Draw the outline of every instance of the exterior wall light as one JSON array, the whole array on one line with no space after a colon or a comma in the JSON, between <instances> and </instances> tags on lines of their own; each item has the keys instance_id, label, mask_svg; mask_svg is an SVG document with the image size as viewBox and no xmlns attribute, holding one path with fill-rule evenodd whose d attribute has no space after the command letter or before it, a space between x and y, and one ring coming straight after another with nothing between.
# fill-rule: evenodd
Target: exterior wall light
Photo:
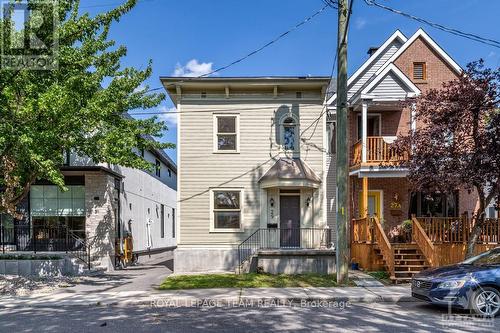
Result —
<instances>
[{"instance_id":1,"label":"exterior wall light","mask_svg":"<svg viewBox=\"0 0 500 333\"><path fill-rule=\"evenodd\" d=\"M309 208L311 201L311 197L308 197L306 200L306 204Z\"/></svg>"},{"instance_id":2,"label":"exterior wall light","mask_svg":"<svg viewBox=\"0 0 500 333\"><path fill-rule=\"evenodd\" d=\"M269 202L271 207L274 207L274 198L271 198Z\"/></svg>"}]
</instances>

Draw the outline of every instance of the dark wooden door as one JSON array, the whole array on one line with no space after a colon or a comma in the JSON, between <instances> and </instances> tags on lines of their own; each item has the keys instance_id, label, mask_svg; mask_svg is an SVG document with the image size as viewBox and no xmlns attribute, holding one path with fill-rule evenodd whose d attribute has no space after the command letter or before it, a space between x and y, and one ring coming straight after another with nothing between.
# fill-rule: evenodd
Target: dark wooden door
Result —
<instances>
[{"instance_id":1,"label":"dark wooden door","mask_svg":"<svg viewBox=\"0 0 500 333\"><path fill-rule=\"evenodd\" d=\"M300 247L300 196L280 196L280 230L281 228L280 241L281 247Z\"/></svg>"}]
</instances>

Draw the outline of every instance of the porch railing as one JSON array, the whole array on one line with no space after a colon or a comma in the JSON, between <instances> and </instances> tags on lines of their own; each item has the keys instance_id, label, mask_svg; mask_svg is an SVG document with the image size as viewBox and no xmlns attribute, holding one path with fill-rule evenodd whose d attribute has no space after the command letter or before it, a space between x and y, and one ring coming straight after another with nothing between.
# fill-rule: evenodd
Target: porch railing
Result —
<instances>
[{"instance_id":1,"label":"porch railing","mask_svg":"<svg viewBox=\"0 0 500 333\"><path fill-rule=\"evenodd\" d=\"M433 243L418 220L412 215L412 240L416 243L423 254L431 266L431 267L435 267L439 265L438 261L439 261L435 248Z\"/></svg>"},{"instance_id":2,"label":"porch railing","mask_svg":"<svg viewBox=\"0 0 500 333\"><path fill-rule=\"evenodd\" d=\"M408 159L408 155L398 153L395 148L385 141L384 137L380 136L375 137L367 137L367 143L366 162L369 163L380 163L378 164L389 163L394 164ZM361 139L354 144L353 149L353 156L352 161L353 165L357 165L361 164L362 160L362 144Z\"/></svg>"},{"instance_id":3,"label":"porch railing","mask_svg":"<svg viewBox=\"0 0 500 333\"><path fill-rule=\"evenodd\" d=\"M40 252L66 252L85 263L89 270L91 266L91 253L92 241L81 235L85 231L77 230L72 230L64 225L60 224L55 226L42 226L20 225L15 225L11 227L0 226L0 234L1 250L3 254L7 251L31 252L35 253Z\"/></svg>"},{"instance_id":4,"label":"porch railing","mask_svg":"<svg viewBox=\"0 0 500 333\"><path fill-rule=\"evenodd\" d=\"M294 229L274 228L262 228L255 231L238 246L238 250L239 272L241 272L241 266L261 249L325 249L333 247L332 229L324 228L298 228Z\"/></svg>"},{"instance_id":5,"label":"porch railing","mask_svg":"<svg viewBox=\"0 0 500 333\"><path fill-rule=\"evenodd\" d=\"M436 217L419 217L417 218L431 241L435 243L464 243L468 242L470 233L474 226L472 220L465 216L450 218ZM477 243L492 244L498 244L500 240L500 219L486 219L481 228L481 233Z\"/></svg>"},{"instance_id":6,"label":"porch railing","mask_svg":"<svg viewBox=\"0 0 500 333\"><path fill-rule=\"evenodd\" d=\"M388 238L383 229L382 225L377 217L371 218L374 228L375 239L377 243L386 265L390 274L390 279L395 278L394 250Z\"/></svg>"},{"instance_id":7,"label":"porch railing","mask_svg":"<svg viewBox=\"0 0 500 333\"><path fill-rule=\"evenodd\" d=\"M371 243L373 240L373 236L372 231L373 233L372 220L369 218L363 218L353 219L351 223L351 242L360 243Z\"/></svg>"}]
</instances>

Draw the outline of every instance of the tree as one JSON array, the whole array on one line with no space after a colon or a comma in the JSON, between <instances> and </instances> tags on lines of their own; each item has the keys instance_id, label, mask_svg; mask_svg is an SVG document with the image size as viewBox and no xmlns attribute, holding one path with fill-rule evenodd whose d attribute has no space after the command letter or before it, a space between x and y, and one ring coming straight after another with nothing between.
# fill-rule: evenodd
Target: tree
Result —
<instances>
[{"instance_id":1,"label":"tree","mask_svg":"<svg viewBox=\"0 0 500 333\"><path fill-rule=\"evenodd\" d=\"M396 146L400 153L411 150L409 161L403 163L409 170L409 180L416 190L450 193L460 188L476 192L478 197L478 205L472 216L474 226L469 236L466 257L473 256L474 247L481 232L481 228L485 220L485 210L491 201L499 196L500 184L500 68L495 70L485 68L483 61L481 60L469 64L463 74L456 80L443 84L442 89L432 89L415 99L415 116L418 126L414 132L398 138Z\"/></svg>"},{"instance_id":2,"label":"tree","mask_svg":"<svg viewBox=\"0 0 500 333\"><path fill-rule=\"evenodd\" d=\"M44 24L38 28L37 35L53 46L58 42L57 66L48 70L35 70L24 66L16 70L3 70L0 76L0 194L0 213L5 212L19 218L16 207L29 191L31 185L38 179L46 179L64 189L64 178L60 170L63 160L63 151L70 151L81 156L87 156L97 163L106 163L144 169L153 167L136 153L137 149L155 149L171 148L174 144L156 142L150 137L159 137L166 128L163 122L158 122L156 117L142 120L135 120L126 113L131 109L156 107L164 98L164 94L148 93L149 88L142 83L152 74L151 60L145 69L123 68L120 63L127 51L124 46L115 46L114 41L108 39L110 27L135 6L138 0L130 0L115 9L92 17L87 13L79 14L79 0L64 0L54 1L56 7L42 6L35 0L28 0L29 9L36 10L45 18L56 13L56 26ZM12 41L5 36L12 32L14 24L8 16L0 22L0 27L5 33L3 42L5 46ZM30 29L38 18L34 15L25 21L24 31ZM24 54L33 50L23 49Z\"/></svg>"}]
</instances>

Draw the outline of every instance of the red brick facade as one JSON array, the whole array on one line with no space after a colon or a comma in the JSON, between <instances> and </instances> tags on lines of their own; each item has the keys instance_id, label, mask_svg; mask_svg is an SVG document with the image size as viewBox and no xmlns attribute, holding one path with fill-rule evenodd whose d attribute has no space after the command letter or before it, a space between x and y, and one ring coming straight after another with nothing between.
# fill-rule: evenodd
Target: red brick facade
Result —
<instances>
[{"instance_id":1,"label":"red brick facade","mask_svg":"<svg viewBox=\"0 0 500 333\"><path fill-rule=\"evenodd\" d=\"M453 68L420 36L393 62L424 94L429 89L440 89L443 83L456 79L457 75ZM411 188L406 178L378 178L368 177L369 190L381 190L383 194L383 216L384 226L386 230L408 218ZM373 107L369 105L368 112L381 114L381 136L395 136L399 134L406 134L410 129L410 111L407 107L399 111L389 111ZM353 218L359 217L360 195L362 191L362 179L354 175L351 179L351 213ZM459 190L459 198L458 215L466 212L470 215L475 209L477 202L477 195L464 190ZM351 147L358 140L357 125L357 119L359 112L350 112L349 126ZM425 63L425 80L413 80L413 68L414 62ZM401 215L397 216L391 213L390 205L393 200L394 194L398 194L401 199Z\"/></svg>"}]
</instances>

